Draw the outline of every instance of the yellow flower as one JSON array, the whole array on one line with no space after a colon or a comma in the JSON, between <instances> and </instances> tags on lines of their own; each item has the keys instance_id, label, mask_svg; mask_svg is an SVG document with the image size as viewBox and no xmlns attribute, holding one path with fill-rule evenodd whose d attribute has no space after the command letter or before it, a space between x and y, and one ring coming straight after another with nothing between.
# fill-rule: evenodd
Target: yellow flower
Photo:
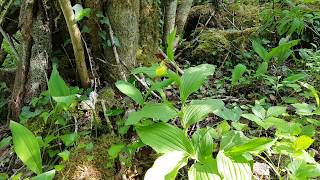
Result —
<instances>
[{"instance_id":1,"label":"yellow flower","mask_svg":"<svg viewBox=\"0 0 320 180\"><path fill-rule=\"evenodd\" d=\"M159 67L156 68L156 76L160 77L164 76L167 72L167 68L165 64L163 63L161 63Z\"/></svg>"}]
</instances>

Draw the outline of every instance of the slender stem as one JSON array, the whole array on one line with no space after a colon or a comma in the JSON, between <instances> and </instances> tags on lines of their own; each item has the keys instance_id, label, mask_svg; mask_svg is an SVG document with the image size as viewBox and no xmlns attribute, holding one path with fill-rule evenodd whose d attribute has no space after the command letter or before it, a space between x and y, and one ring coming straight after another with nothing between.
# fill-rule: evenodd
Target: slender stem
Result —
<instances>
[{"instance_id":1,"label":"slender stem","mask_svg":"<svg viewBox=\"0 0 320 180\"><path fill-rule=\"evenodd\" d=\"M273 170L276 174L279 180L282 180L282 178L280 174L274 165L267 160L263 157L257 154L258 155L254 155L258 157L267 163Z\"/></svg>"}]
</instances>

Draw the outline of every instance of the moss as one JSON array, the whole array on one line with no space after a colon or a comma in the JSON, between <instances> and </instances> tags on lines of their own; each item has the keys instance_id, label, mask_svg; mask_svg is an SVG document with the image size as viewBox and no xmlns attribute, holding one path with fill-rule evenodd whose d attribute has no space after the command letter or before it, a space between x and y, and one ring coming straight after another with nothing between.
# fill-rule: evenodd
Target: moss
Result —
<instances>
[{"instance_id":1,"label":"moss","mask_svg":"<svg viewBox=\"0 0 320 180\"><path fill-rule=\"evenodd\" d=\"M90 139L85 139L81 141L79 145L71 150L71 155L68 161L61 163L64 165L64 169L57 174L57 179L73 180L84 179L92 180L105 179L114 179L117 173L114 169L105 167L108 162L108 155L107 151L112 144L118 143L122 141L119 137L109 135L105 135L100 137L95 140L93 150L89 151L82 147L82 149L80 145L86 144L91 142Z\"/></svg>"},{"instance_id":2,"label":"moss","mask_svg":"<svg viewBox=\"0 0 320 180\"><path fill-rule=\"evenodd\" d=\"M249 48L250 48L251 44L250 42L250 38L255 35L258 29L257 27L253 28L249 28L244 30L221 30L211 29L205 30L200 34L199 41L199 45L196 46L192 53L192 58L194 62L201 61L205 61L211 63L216 64L218 60L221 61L225 58L227 53L230 52L240 51L244 51Z\"/></svg>"},{"instance_id":3,"label":"moss","mask_svg":"<svg viewBox=\"0 0 320 180\"><path fill-rule=\"evenodd\" d=\"M197 59L209 62L212 62L217 59L221 59L222 57L221 56L225 53L221 53L223 52L230 48L230 44L224 34L214 30L209 30L201 33L199 40L199 44L194 50L192 53L193 59Z\"/></svg>"}]
</instances>

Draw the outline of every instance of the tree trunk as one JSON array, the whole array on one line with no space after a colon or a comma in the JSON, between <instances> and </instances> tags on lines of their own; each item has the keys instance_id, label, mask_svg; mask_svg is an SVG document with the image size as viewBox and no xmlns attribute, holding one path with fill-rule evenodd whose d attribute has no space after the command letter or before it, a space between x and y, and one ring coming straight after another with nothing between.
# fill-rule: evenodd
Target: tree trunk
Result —
<instances>
[{"instance_id":1,"label":"tree trunk","mask_svg":"<svg viewBox=\"0 0 320 180\"><path fill-rule=\"evenodd\" d=\"M193 2L193 0L185 0L180 2L177 9L176 22L177 31L177 35L183 35L185 24Z\"/></svg>"},{"instance_id":2,"label":"tree trunk","mask_svg":"<svg viewBox=\"0 0 320 180\"><path fill-rule=\"evenodd\" d=\"M52 47L52 37L51 26L50 22L49 17L46 17L45 13L47 10L39 4L36 17L33 23L32 35L33 39L33 44L31 52L30 64L26 86L26 93L24 97L24 103L30 103L33 97L38 97L42 91L46 90L47 80L48 75L47 74L49 66L49 57L51 57Z\"/></svg>"},{"instance_id":3,"label":"tree trunk","mask_svg":"<svg viewBox=\"0 0 320 180\"><path fill-rule=\"evenodd\" d=\"M153 63L157 61L157 59L155 55L158 51L160 39L160 17L161 15L159 10L160 8L158 3L153 0L141 0L140 3L140 19L139 23L140 35L139 43L140 47L140 52L137 57L139 61L146 65L149 64Z\"/></svg>"},{"instance_id":4,"label":"tree trunk","mask_svg":"<svg viewBox=\"0 0 320 180\"><path fill-rule=\"evenodd\" d=\"M166 39L167 37L170 33L175 27L176 12L177 8L177 0L165 0L164 9L165 13L164 14L164 28L162 40L163 40L163 45L166 45Z\"/></svg>"},{"instance_id":5,"label":"tree trunk","mask_svg":"<svg viewBox=\"0 0 320 180\"><path fill-rule=\"evenodd\" d=\"M25 90L25 86L27 79L28 70L30 61L32 44L32 32L34 13L33 15L35 0L26 0L22 2L19 19L21 29L22 41L22 59L18 62L18 66L17 70L13 89L9 103L9 111L8 115L9 119L18 120L23 101Z\"/></svg>"},{"instance_id":6,"label":"tree trunk","mask_svg":"<svg viewBox=\"0 0 320 180\"><path fill-rule=\"evenodd\" d=\"M114 34L114 39L119 42L119 44L115 44L119 57L121 64L117 63L113 49L113 47L107 48L106 54L107 64L106 63L109 78L108 79L109 83L113 84L117 79L122 79L124 78L120 75L125 72L126 76L129 74L129 70L133 68L136 64L136 54L139 44L139 4L139 0L110 0L107 4L106 9L106 13L110 21L111 26Z\"/></svg>"}]
</instances>

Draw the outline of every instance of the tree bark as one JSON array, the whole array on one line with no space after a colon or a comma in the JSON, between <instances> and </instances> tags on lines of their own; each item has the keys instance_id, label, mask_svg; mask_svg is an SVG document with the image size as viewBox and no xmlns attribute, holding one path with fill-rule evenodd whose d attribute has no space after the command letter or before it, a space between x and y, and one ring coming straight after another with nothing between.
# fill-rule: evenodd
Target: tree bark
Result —
<instances>
[{"instance_id":1,"label":"tree bark","mask_svg":"<svg viewBox=\"0 0 320 180\"><path fill-rule=\"evenodd\" d=\"M75 21L74 15L71 4L70 0L59 0L59 3L64 15L71 39L72 44L74 52L76 67L81 82L81 86L85 88L89 86L89 79L87 67L85 62L85 58L84 49L82 44L81 33Z\"/></svg>"},{"instance_id":2,"label":"tree bark","mask_svg":"<svg viewBox=\"0 0 320 180\"><path fill-rule=\"evenodd\" d=\"M22 59L18 63L18 65L11 97L9 103L9 109L8 118L11 119L18 120L20 112L25 91L25 84L26 84L29 65L29 61L31 56L32 40L32 33L33 15L35 0L26 0L22 2L19 19L21 29L22 41Z\"/></svg>"},{"instance_id":3,"label":"tree bark","mask_svg":"<svg viewBox=\"0 0 320 180\"><path fill-rule=\"evenodd\" d=\"M118 79L122 79L121 74L125 73L126 75L130 74L129 70L133 68L136 64L136 54L139 44L139 7L140 0L110 0L107 4L106 9L106 13L110 21L110 24L113 30L114 35L113 39L118 39L120 45L116 47L121 63L120 66L116 61L115 55L113 49L114 47L107 48L106 54L108 75L109 76L108 81L112 84ZM111 44L114 46L118 44Z\"/></svg>"},{"instance_id":4,"label":"tree bark","mask_svg":"<svg viewBox=\"0 0 320 180\"><path fill-rule=\"evenodd\" d=\"M155 54L157 54L159 46L160 38L161 38L160 34L160 9L159 5L156 1L152 0L141 0L140 3L140 16L139 25L140 33L139 31L140 36L139 43L141 52L139 56L139 53L137 59L141 62L146 65L151 64L157 61Z\"/></svg>"},{"instance_id":5,"label":"tree bark","mask_svg":"<svg viewBox=\"0 0 320 180\"><path fill-rule=\"evenodd\" d=\"M37 11L36 17L33 23L32 37L34 42L32 48L31 53L30 64L26 86L26 92L24 98L24 103L30 103L33 98L39 96L42 91L46 90L47 84L47 74L49 66L49 58L51 57L52 47L52 33L51 28L50 21L48 17L46 17L45 12L47 12L47 9L39 4Z\"/></svg>"},{"instance_id":6,"label":"tree bark","mask_svg":"<svg viewBox=\"0 0 320 180\"><path fill-rule=\"evenodd\" d=\"M193 1L194 0L185 0L180 2L177 9L176 22L177 31L177 35L183 35L185 24L189 14Z\"/></svg>"},{"instance_id":7,"label":"tree bark","mask_svg":"<svg viewBox=\"0 0 320 180\"><path fill-rule=\"evenodd\" d=\"M164 17L164 28L162 40L163 40L163 45L166 45L166 39L167 37L170 33L175 27L176 12L177 8L177 0L165 0L164 3L164 12L165 10Z\"/></svg>"}]
</instances>

